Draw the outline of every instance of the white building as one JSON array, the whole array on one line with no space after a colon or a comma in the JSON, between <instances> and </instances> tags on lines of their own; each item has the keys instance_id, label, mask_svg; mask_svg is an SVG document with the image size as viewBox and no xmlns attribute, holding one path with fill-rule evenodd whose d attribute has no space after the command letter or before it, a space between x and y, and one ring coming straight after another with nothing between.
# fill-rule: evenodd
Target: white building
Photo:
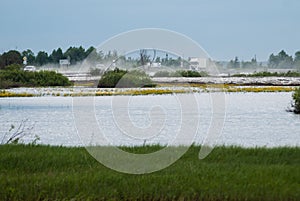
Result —
<instances>
[{"instance_id":1,"label":"white building","mask_svg":"<svg viewBox=\"0 0 300 201\"><path fill-rule=\"evenodd\" d=\"M70 65L70 61L67 59L60 59L59 62L60 66L69 66Z\"/></svg>"},{"instance_id":2,"label":"white building","mask_svg":"<svg viewBox=\"0 0 300 201\"><path fill-rule=\"evenodd\" d=\"M148 62L147 65L147 67L160 68L161 67L161 63L157 62L153 62L153 63Z\"/></svg>"},{"instance_id":3,"label":"white building","mask_svg":"<svg viewBox=\"0 0 300 201\"><path fill-rule=\"evenodd\" d=\"M193 57L195 58L190 58L189 62L190 64L190 70L205 71L207 67L207 58L197 58Z\"/></svg>"}]
</instances>

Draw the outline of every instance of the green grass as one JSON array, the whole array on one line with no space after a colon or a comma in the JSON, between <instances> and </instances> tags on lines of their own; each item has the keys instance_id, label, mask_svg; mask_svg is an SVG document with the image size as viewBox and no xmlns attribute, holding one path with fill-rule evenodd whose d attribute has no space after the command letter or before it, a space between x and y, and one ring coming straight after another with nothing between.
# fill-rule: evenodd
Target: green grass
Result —
<instances>
[{"instance_id":1,"label":"green grass","mask_svg":"<svg viewBox=\"0 0 300 201\"><path fill-rule=\"evenodd\" d=\"M92 158L84 148L74 148L24 145L0 145L0 200L124 200L300 200L300 148L252 148L246 149L235 147L216 147L211 154L203 160L197 159L200 147L194 146L179 160L168 168L155 173L140 175L131 175L116 172L105 167ZM145 147L123 148L130 152L139 153L151 152L161 148L157 146L147 146Z\"/></svg>"}]
</instances>

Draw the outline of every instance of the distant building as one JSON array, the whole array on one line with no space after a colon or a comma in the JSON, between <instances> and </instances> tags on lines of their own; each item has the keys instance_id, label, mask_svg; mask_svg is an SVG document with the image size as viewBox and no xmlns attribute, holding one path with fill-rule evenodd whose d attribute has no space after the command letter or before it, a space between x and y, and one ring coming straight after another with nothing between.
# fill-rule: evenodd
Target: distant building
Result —
<instances>
[{"instance_id":1,"label":"distant building","mask_svg":"<svg viewBox=\"0 0 300 201\"><path fill-rule=\"evenodd\" d=\"M161 63L157 62L153 62L153 63L148 62L147 65L147 67L160 68L161 67Z\"/></svg>"},{"instance_id":2,"label":"distant building","mask_svg":"<svg viewBox=\"0 0 300 201\"><path fill-rule=\"evenodd\" d=\"M70 65L70 61L67 59L61 59L60 58L59 63L61 67L64 66L69 66Z\"/></svg>"},{"instance_id":3,"label":"distant building","mask_svg":"<svg viewBox=\"0 0 300 201\"><path fill-rule=\"evenodd\" d=\"M190 58L189 60L190 66L189 64L190 70L205 71L207 67L207 58Z\"/></svg>"}]
</instances>

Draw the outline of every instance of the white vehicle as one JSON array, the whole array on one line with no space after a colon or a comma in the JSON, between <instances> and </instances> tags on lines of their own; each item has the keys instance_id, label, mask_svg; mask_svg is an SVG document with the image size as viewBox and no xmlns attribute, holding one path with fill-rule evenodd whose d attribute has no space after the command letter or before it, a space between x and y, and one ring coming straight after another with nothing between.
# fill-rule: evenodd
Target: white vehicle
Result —
<instances>
[{"instance_id":1,"label":"white vehicle","mask_svg":"<svg viewBox=\"0 0 300 201\"><path fill-rule=\"evenodd\" d=\"M105 69L106 68L104 64L98 64L97 63L96 68L101 69Z\"/></svg>"},{"instance_id":2,"label":"white vehicle","mask_svg":"<svg viewBox=\"0 0 300 201\"><path fill-rule=\"evenodd\" d=\"M32 72L36 71L36 67L34 66L26 66L24 69L24 71L27 71Z\"/></svg>"}]
</instances>

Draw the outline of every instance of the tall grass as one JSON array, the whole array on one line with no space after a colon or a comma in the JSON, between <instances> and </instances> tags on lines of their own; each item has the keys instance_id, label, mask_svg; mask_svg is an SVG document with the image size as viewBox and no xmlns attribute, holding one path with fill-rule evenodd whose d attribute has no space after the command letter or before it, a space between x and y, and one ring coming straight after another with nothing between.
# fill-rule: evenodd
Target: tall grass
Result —
<instances>
[{"instance_id":1,"label":"tall grass","mask_svg":"<svg viewBox=\"0 0 300 201\"><path fill-rule=\"evenodd\" d=\"M200 147L194 146L179 160L168 168L154 173L142 175L129 175L116 172L105 167L92 158L84 148L75 148L21 145L1 145L0 150L0 200L129 200L300 200L299 184L300 178L300 148L256 148L246 149L235 147L216 147L211 154L203 160L198 160L198 154ZM144 147L122 147L127 151L138 153L152 152L162 148L158 146L146 146Z\"/></svg>"},{"instance_id":2,"label":"tall grass","mask_svg":"<svg viewBox=\"0 0 300 201\"><path fill-rule=\"evenodd\" d=\"M293 103L294 109L294 113L299 114L300 114L300 88L297 88L293 94L293 98L294 104Z\"/></svg>"}]
</instances>

